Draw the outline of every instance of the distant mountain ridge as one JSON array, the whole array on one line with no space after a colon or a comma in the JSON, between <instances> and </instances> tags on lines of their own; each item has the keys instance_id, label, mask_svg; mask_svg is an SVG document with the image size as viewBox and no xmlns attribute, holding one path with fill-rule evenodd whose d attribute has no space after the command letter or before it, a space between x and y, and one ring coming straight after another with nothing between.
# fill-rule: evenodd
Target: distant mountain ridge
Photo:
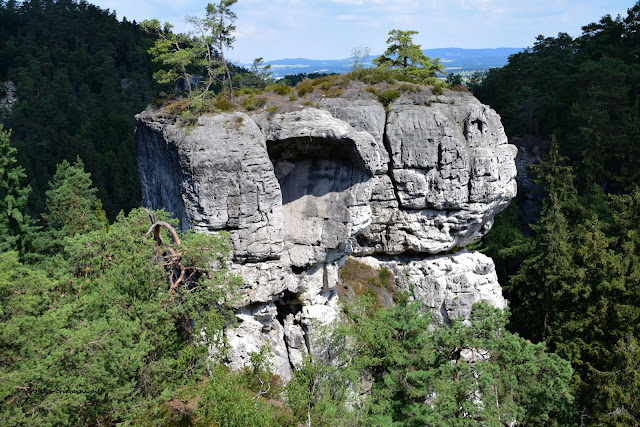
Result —
<instances>
[{"instance_id":1,"label":"distant mountain ridge","mask_svg":"<svg viewBox=\"0 0 640 427\"><path fill-rule=\"evenodd\" d=\"M432 58L438 57L445 66L447 73L452 72L467 75L477 71L483 71L495 67L501 67L507 64L510 55L523 51L523 48L502 47L498 48L471 49L459 48L439 48L422 50L426 55ZM303 58L286 58L264 62L270 66L275 78L281 78L288 74L323 72L330 73L342 73L350 71L351 67L350 58L340 59L318 60ZM372 66L372 59L380 55L370 55L365 62L365 66ZM242 64L238 65L247 66L251 64Z\"/></svg>"}]
</instances>

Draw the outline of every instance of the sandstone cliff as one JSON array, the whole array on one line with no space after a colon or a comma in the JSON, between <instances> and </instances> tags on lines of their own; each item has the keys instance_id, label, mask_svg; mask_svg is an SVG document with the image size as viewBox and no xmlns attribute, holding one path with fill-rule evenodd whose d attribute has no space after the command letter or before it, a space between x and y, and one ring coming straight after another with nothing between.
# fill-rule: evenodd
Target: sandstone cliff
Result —
<instances>
[{"instance_id":1,"label":"sandstone cliff","mask_svg":"<svg viewBox=\"0 0 640 427\"><path fill-rule=\"evenodd\" d=\"M174 123L173 117L151 109L139 114L136 137L144 206L169 210L180 219L182 227L204 232L227 230L233 239L233 270L245 279L238 311L239 327L226 333L231 347L230 366L241 367L264 343L272 346L277 372L286 379L305 353L321 351L312 339L314 325L332 320L338 311L338 269L350 255L374 267L385 267L393 272L398 289L414 285L415 295L442 320L468 315L472 303L484 300L501 307L505 305L491 259L463 248L490 230L494 216L507 206L516 191L515 146L508 144L499 116L467 93L449 92L436 97L427 88L405 93L385 109L372 94L356 87L340 98L319 98L313 107L294 106L277 112L259 112L251 116L240 112L203 116L189 132Z\"/></svg>"}]
</instances>

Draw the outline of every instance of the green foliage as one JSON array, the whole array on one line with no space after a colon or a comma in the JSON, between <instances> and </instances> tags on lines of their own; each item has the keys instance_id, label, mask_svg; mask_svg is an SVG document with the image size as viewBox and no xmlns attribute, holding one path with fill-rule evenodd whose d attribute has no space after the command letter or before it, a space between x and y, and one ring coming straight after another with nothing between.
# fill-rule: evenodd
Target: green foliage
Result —
<instances>
[{"instance_id":1,"label":"green foliage","mask_svg":"<svg viewBox=\"0 0 640 427\"><path fill-rule=\"evenodd\" d=\"M229 111L233 110L234 106L230 99L225 96L219 96L216 98L215 107L218 109L222 111Z\"/></svg>"},{"instance_id":2,"label":"green foliage","mask_svg":"<svg viewBox=\"0 0 640 427\"><path fill-rule=\"evenodd\" d=\"M85 172L82 160L78 157L73 165L65 160L58 165L49 189L46 193L47 198L46 205L47 211L43 216L49 230L59 232L57 237L71 237L78 233L84 233L98 229L101 226L97 216L96 205L98 201L96 197L97 189L93 188L90 174Z\"/></svg>"},{"instance_id":3,"label":"green foliage","mask_svg":"<svg viewBox=\"0 0 640 427\"><path fill-rule=\"evenodd\" d=\"M26 212L27 200L31 187L22 187L22 182L26 177L23 167L19 166L15 156L17 151L10 143L11 131L5 131L0 123L0 253L11 250L18 251L23 257L27 250L28 240L34 231L29 217Z\"/></svg>"},{"instance_id":4,"label":"green foliage","mask_svg":"<svg viewBox=\"0 0 640 427\"><path fill-rule=\"evenodd\" d=\"M443 94L444 92L443 86L441 84L437 83L434 83L432 87L432 92L433 94L438 96Z\"/></svg>"},{"instance_id":5,"label":"green foliage","mask_svg":"<svg viewBox=\"0 0 640 427\"><path fill-rule=\"evenodd\" d=\"M291 87L285 84L279 82L279 83L274 84L267 86L265 90L267 91L271 91L277 94L282 96L287 95L291 92Z\"/></svg>"},{"instance_id":6,"label":"green foliage","mask_svg":"<svg viewBox=\"0 0 640 427\"><path fill-rule=\"evenodd\" d=\"M636 3L625 15L614 18L608 15L583 27L582 35L574 39L564 32L555 37L538 37L532 47L511 57L507 66L491 70L471 84L474 94L497 110L509 134L532 134L551 139L557 134L558 143L552 143L547 159L539 170L544 199L540 220L535 226L533 239L505 245L502 259L496 258L498 271L510 276L506 291L514 314L511 326L532 340L544 340L549 348L571 362L575 371L572 383L579 415L572 422L590 425L635 425L640 418L637 402L628 396L638 395L636 346L639 337L640 299L638 283L638 224L637 205L639 114L640 85L638 79L638 28L640 20L640 1Z\"/></svg>"},{"instance_id":7,"label":"green foliage","mask_svg":"<svg viewBox=\"0 0 640 427\"><path fill-rule=\"evenodd\" d=\"M444 69L443 65L439 63L439 58L432 60L423 53L420 45L413 44L413 36L419 32L413 31L391 30L387 42L388 47L384 54L372 60L378 68L396 70L400 73L422 83L434 83L436 74Z\"/></svg>"},{"instance_id":8,"label":"green foliage","mask_svg":"<svg viewBox=\"0 0 640 427\"><path fill-rule=\"evenodd\" d=\"M466 425L473 424L502 425L502 421L528 425L554 424L569 411L572 400L569 390L571 371L569 363L552 354L545 353L543 344L534 345L506 330L507 313L483 304L474 305L469 326L456 321L449 327L430 328L431 318L422 312L419 304L404 298L391 310L378 309L372 312L366 308L348 308L346 314L351 321L351 339L355 341L351 358L354 364L365 369L373 378L370 400L366 404L364 425L388 425L396 422L405 425Z\"/></svg>"},{"instance_id":9,"label":"green foliage","mask_svg":"<svg viewBox=\"0 0 640 427\"><path fill-rule=\"evenodd\" d=\"M193 90L191 79L192 75L187 70L195 66L199 66L203 65L203 58L207 49L204 43L199 43L200 40L183 33L175 34L170 30L174 27L166 21L163 26L158 19L146 20L141 23L141 28L146 31L157 36L154 46L148 49L153 61L167 67L157 70L152 77L160 84L172 84L182 80L187 87L190 96Z\"/></svg>"},{"instance_id":10,"label":"green foliage","mask_svg":"<svg viewBox=\"0 0 640 427\"><path fill-rule=\"evenodd\" d=\"M155 94L156 88L151 77L155 65L148 60L146 51L153 43L152 37L141 31L137 24L124 20L120 23L112 11L108 12L86 2L56 1L29 2L23 7L20 2L0 2L0 56L2 81L12 81L17 87L17 101L3 120L5 127L13 130L12 143L18 150L17 160L23 167L33 190L28 201L28 213L35 218L45 210L45 192L58 164L63 160L73 161L79 154L92 177L108 216L112 221L121 209L128 211L139 204L140 190L134 141L135 115L147 106Z\"/></svg>"},{"instance_id":11,"label":"green foliage","mask_svg":"<svg viewBox=\"0 0 640 427\"><path fill-rule=\"evenodd\" d=\"M298 83L295 88L298 95L299 96L301 97L305 95L313 92L315 88L310 79L305 79Z\"/></svg>"},{"instance_id":12,"label":"green foliage","mask_svg":"<svg viewBox=\"0 0 640 427\"><path fill-rule=\"evenodd\" d=\"M445 79L445 83L450 87L452 87L463 84L463 80L462 75L455 73L449 73Z\"/></svg>"},{"instance_id":13,"label":"green foliage","mask_svg":"<svg viewBox=\"0 0 640 427\"><path fill-rule=\"evenodd\" d=\"M390 103L397 99L401 94L401 91L396 89L393 89L380 93L378 97L381 103L386 107L388 107Z\"/></svg>"},{"instance_id":14,"label":"green foliage","mask_svg":"<svg viewBox=\"0 0 640 427\"><path fill-rule=\"evenodd\" d=\"M157 19L146 20L141 23L141 28L148 32L157 36L154 46L148 51L154 61L166 67L154 72L154 79L161 84L169 84L173 85L179 81L186 86L188 93L188 109L195 114L203 113L203 105L210 89L220 77L226 77L228 84L230 98L233 102L233 92L232 77L224 56L224 47L230 48L235 39L231 34L235 31L235 26L231 24L236 18L235 13L229 9L237 0L222 0L216 4L209 3L206 8L206 14L205 18L187 17L187 22L195 27L197 31L187 34L183 33L175 34L170 30L174 27L168 23L161 24ZM205 81L201 83L194 79L192 71L203 72L206 76Z\"/></svg>"},{"instance_id":15,"label":"green foliage","mask_svg":"<svg viewBox=\"0 0 640 427\"><path fill-rule=\"evenodd\" d=\"M263 97L249 96L242 101L242 105L246 110L251 111L264 107L267 102L267 98Z\"/></svg>"},{"instance_id":16,"label":"green foliage","mask_svg":"<svg viewBox=\"0 0 640 427\"><path fill-rule=\"evenodd\" d=\"M207 371L208 346L195 344L203 341L225 353L220 331L228 324L229 315L224 308L239 281L227 273L224 267L230 244L228 237L189 233L182 236L182 243L175 248L181 264L197 267L202 273L198 280L176 290L176 298L171 300L167 282L173 272L168 264L159 259L155 241L146 237L150 224L148 212L134 209L127 217L122 213L110 227L86 228L84 222L73 222L74 215L63 215L64 205L52 203L51 221L67 232L62 248L50 262L41 262L40 266L20 264L15 252L0 253L0 317L4 327L0 332L0 375L4 384L0 396L1 417L7 424L111 424L135 419L160 404L175 390L204 376ZM88 178L78 163L61 165L57 176L65 189L69 182L79 182L82 187ZM71 204L69 210L84 206L86 200L78 199L78 205ZM86 191L85 198L95 198L94 192ZM158 213L160 221L168 221L164 214Z\"/></svg>"},{"instance_id":17,"label":"green foliage","mask_svg":"<svg viewBox=\"0 0 640 427\"><path fill-rule=\"evenodd\" d=\"M298 424L332 426L354 425L357 418L357 412L348 410L347 403L350 398L349 387L353 382L354 371L336 363L330 363L317 359L307 354L301 363L295 367L292 378L285 388L285 396L287 405L293 412L293 418Z\"/></svg>"},{"instance_id":18,"label":"green foliage","mask_svg":"<svg viewBox=\"0 0 640 427\"><path fill-rule=\"evenodd\" d=\"M376 67L378 68L371 68L361 69L350 72L347 76L354 80L358 80L370 85L373 85L381 83L387 83L392 84L401 79L403 75L391 69Z\"/></svg>"},{"instance_id":19,"label":"green foliage","mask_svg":"<svg viewBox=\"0 0 640 427\"><path fill-rule=\"evenodd\" d=\"M251 391L244 387L236 374L229 374L226 369L220 366L212 368L211 376L201 388L199 404L195 414L199 424L206 425L241 426L270 426L277 425L273 415L273 409L264 400L255 398Z\"/></svg>"},{"instance_id":20,"label":"green foliage","mask_svg":"<svg viewBox=\"0 0 640 427\"><path fill-rule=\"evenodd\" d=\"M313 80L329 76L336 75L334 72L329 74L325 73L299 73L297 74L289 74L284 77L278 81L278 84L282 83L292 87L294 87L299 83L304 80L308 79Z\"/></svg>"}]
</instances>

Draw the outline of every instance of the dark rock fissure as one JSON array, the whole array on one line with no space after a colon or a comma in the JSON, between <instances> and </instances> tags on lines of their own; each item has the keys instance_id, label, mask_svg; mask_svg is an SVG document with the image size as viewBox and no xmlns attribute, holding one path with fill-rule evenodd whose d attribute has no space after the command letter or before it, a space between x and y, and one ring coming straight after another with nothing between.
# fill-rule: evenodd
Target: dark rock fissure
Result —
<instances>
[{"instance_id":1,"label":"dark rock fissure","mask_svg":"<svg viewBox=\"0 0 640 427\"><path fill-rule=\"evenodd\" d=\"M267 140L267 149L269 156L274 164L279 160L294 160L314 158L315 159L344 159L350 161L357 167L365 172L367 171L364 162L358 153L355 142L349 139L337 140L325 138L302 137L280 140Z\"/></svg>"},{"instance_id":2,"label":"dark rock fissure","mask_svg":"<svg viewBox=\"0 0 640 427\"><path fill-rule=\"evenodd\" d=\"M287 290L285 290L282 297L274 301L277 311L277 319L282 326L284 326L285 319L287 318L289 314L293 315L295 320L297 315L301 313L302 308L302 304L299 300L295 294ZM298 322L294 320L294 322Z\"/></svg>"},{"instance_id":3,"label":"dark rock fissure","mask_svg":"<svg viewBox=\"0 0 640 427\"><path fill-rule=\"evenodd\" d=\"M472 125L473 123L482 134L483 131L483 127L484 123L481 120L477 119L472 122Z\"/></svg>"}]
</instances>

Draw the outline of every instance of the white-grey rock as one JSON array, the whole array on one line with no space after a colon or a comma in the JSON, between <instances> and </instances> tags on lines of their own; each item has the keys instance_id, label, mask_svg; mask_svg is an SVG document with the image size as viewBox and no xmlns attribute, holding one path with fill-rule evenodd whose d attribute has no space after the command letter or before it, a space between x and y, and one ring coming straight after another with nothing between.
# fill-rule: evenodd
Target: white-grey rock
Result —
<instances>
[{"instance_id":1,"label":"white-grey rock","mask_svg":"<svg viewBox=\"0 0 640 427\"><path fill-rule=\"evenodd\" d=\"M238 113L200 117L197 126L187 130L157 118L149 111L137 116L138 161L143 191L143 204L154 209L164 208L175 214L181 220L183 228L190 227L197 231L208 231L227 230L232 236L235 258L245 260L261 260L279 258L283 249L282 230L282 200L279 185L274 173L273 165L267 153L265 140L258 126L246 114Z\"/></svg>"},{"instance_id":2,"label":"white-grey rock","mask_svg":"<svg viewBox=\"0 0 640 427\"><path fill-rule=\"evenodd\" d=\"M258 114L228 113L202 117L189 132L174 124L173 118L149 109L138 116L137 145L144 206L169 209L181 220L182 225L202 232L229 231L234 247L229 269L244 279L236 306L239 325L224 332L230 346L229 365L238 369L248 362L251 354L267 344L272 350L275 370L285 381L307 353L326 358L325 326L339 315L338 270L350 254L378 268L383 266L393 270L400 290L413 285L416 297L442 321L468 316L473 302L484 301L501 308L505 305L491 260L482 254L465 251L464 247L489 231L495 215L506 207L515 193L515 147L508 144L498 114L467 94L449 93L435 97L427 90L404 93L387 111L365 90L349 87L350 99L323 99L316 108L294 108L287 112Z\"/></svg>"},{"instance_id":3,"label":"white-grey rock","mask_svg":"<svg viewBox=\"0 0 640 427\"><path fill-rule=\"evenodd\" d=\"M392 259L379 260L373 257L363 257L357 259L377 269L385 267L393 271L396 280L396 284L399 288L408 290L412 286L414 296L427 308L432 309L434 315L439 322L448 322L453 319L464 319L470 314L472 304L479 302L485 302L497 308L504 308L506 304L497 277L493 260L482 253L462 250L452 255L438 255L427 257L417 260L399 256Z\"/></svg>"}]
</instances>

